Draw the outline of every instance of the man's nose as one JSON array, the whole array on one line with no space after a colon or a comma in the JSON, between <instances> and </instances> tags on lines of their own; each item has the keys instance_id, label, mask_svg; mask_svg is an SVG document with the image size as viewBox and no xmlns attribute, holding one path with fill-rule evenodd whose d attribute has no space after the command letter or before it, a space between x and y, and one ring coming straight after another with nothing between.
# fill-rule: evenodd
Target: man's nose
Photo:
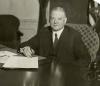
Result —
<instances>
[{"instance_id":1,"label":"man's nose","mask_svg":"<svg viewBox=\"0 0 100 86\"><path fill-rule=\"evenodd\" d=\"M58 22L56 18L54 21L54 25L55 24Z\"/></svg>"}]
</instances>

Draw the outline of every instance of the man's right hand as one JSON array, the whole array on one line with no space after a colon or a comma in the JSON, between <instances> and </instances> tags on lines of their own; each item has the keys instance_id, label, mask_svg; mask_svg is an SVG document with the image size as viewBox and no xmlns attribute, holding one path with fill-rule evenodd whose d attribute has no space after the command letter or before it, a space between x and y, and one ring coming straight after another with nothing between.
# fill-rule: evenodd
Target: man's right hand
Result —
<instances>
[{"instance_id":1,"label":"man's right hand","mask_svg":"<svg viewBox=\"0 0 100 86\"><path fill-rule=\"evenodd\" d=\"M35 51L31 48L29 46L25 46L27 47L20 48L20 53L21 53L28 57L32 57L33 54L35 54Z\"/></svg>"}]
</instances>

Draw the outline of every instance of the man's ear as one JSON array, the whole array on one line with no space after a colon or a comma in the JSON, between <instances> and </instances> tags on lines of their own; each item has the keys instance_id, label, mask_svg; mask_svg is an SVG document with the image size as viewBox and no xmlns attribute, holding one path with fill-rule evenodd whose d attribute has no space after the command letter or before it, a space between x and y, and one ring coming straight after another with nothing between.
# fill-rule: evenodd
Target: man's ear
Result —
<instances>
[{"instance_id":1,"label":"man's ear","mask_svg":"<svg viewBox=\"0 0 100 86\"><path fill-rule=\"evenodd\" d=\"M67 16L64 20L65 25L67 21Z\"/></svg>"}]
</instances>

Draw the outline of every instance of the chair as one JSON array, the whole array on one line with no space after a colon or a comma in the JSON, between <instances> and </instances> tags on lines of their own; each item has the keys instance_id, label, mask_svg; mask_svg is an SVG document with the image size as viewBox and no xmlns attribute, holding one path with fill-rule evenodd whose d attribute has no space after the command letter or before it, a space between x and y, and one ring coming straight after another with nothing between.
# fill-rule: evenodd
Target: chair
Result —
<instances>
[{"instance_id":1,"label":"chair","mask_svg":"<svg viewBox=\"0 0 100 86\"><path fill-rule=\"evenodd\" d=\"M11 48L15 48L13 49L17 48L20 42L20 36L24 35L18 30L19 28L20 23L18 18L13 15L0 15L0 44L4 45Z\"/></svg>"},{"instance_id":2,"label":"chair","mask_svg":"<svg viewBox=\"0 0 100 86\"><path fill-rule=\"evenodd\" d=\"M81 32L79 33L83 36L82 37L83 42L87 48L89 52L91 57L91 61L94 61L96 59L98 50L99 50L99 39L98 35L93 29L93 28L85 24L72 24L68 23L67 25L71 27L73 27L73 29L74 29L79 32Z\"/></svg>"}]
</instances>

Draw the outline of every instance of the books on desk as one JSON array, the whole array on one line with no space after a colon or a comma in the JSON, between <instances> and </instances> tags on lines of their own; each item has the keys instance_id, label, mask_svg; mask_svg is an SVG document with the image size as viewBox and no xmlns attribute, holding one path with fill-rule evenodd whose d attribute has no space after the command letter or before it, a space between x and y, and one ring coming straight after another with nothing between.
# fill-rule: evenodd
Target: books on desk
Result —
<instances>
[{"instance_id":1,"label":"books on desk","mask_svg":"<svg viewBox=\"0 0 100 86\"><path fill-rule=\"evenodd\" d=\"M13 69L18 68L27 68L25 69L30 68L38 68L38 57L36 56L32 58L22 56L16 55L11 55L11 54L7 56L5 53L5 58L4 56L5 60L4 65L1 67L6 68L13 68L11 69L15 68ZM0 58L1 58L1 57L0 56Z\"/></svg>"}]
</instances>

